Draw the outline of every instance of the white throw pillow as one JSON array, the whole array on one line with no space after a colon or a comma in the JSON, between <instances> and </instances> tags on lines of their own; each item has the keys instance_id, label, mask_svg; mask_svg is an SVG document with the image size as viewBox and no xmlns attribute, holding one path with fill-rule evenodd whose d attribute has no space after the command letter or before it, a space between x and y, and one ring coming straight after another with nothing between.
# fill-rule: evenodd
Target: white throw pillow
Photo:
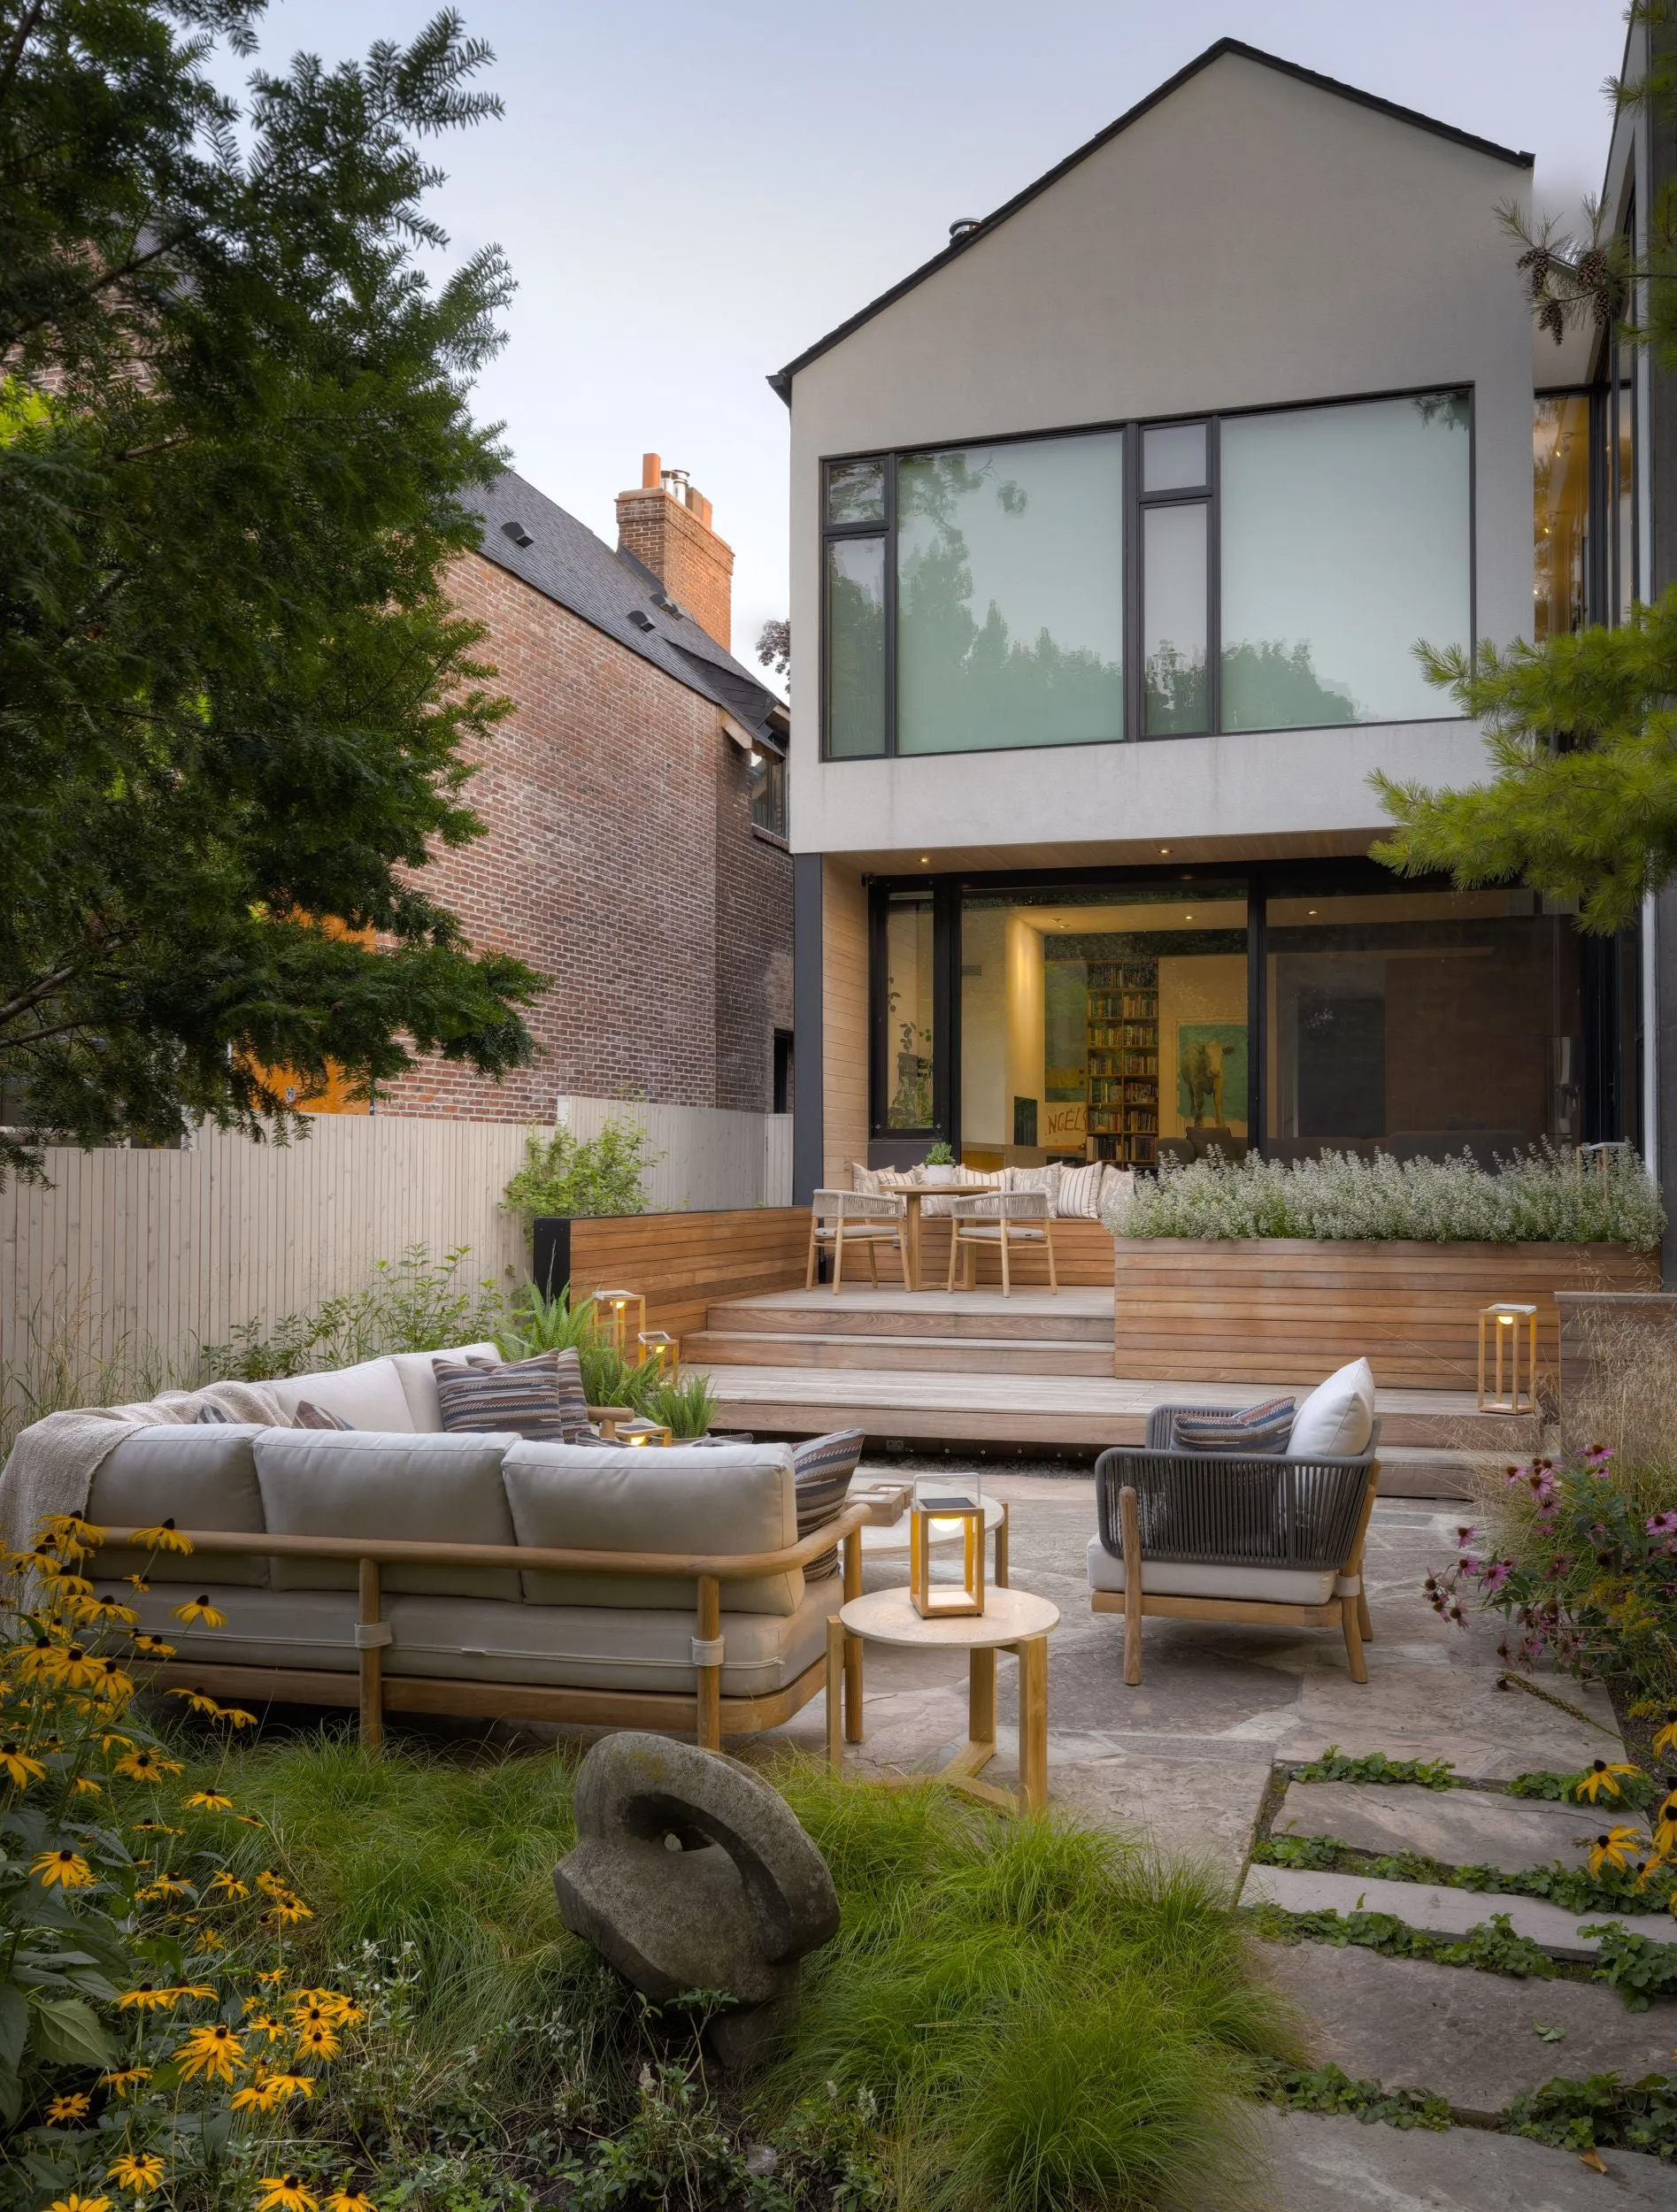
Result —
<instances>
[{"instance_id":1,"label":"white throw pillow","mask_svg":"<svg viewBox=\"0 0 1677 2212\"><path fill-rule=\"evenodd\" d=\"M853 1192L869 1194L878 1194L881 1188L880 1171L872 1170L859 1163L852 1163L851 1170Z\"/></svg>"},{"instance_id":2,"label":"white throw pillow","mask_svg":"<svg viewBox=\"0 0 1677 2212\"><path fill-rule=\"evenodd\" d=\"M1040 1167L1010 1166L1004 1171L1003 1186L1005 1190L1040 1192L1047 1196L1049 1215L1056 1214L1063 1174L1062 1164L1053 1163Z\"/></svg>"},{"instance_id":3,"label":"white throw pillow","mask_svg":"<svg viewBox=\"0 0 1677 2212\"><path fill-rule=\"evenodd\" d=\"M1356 1458L1366 1451L1373 1432L1375 1408L1375 1382L1367 1359L1361 1358L1339 1369L1313 1390L1298 1408L1286 1450L1289 1459Z\"/></svg>"},{"instance_id":4,"label":"white throw pillow","mask_svg":"<svg viewBox=\"0 0 1677 2212\"><path fill-rule=\"evenodd\" d=\"M303 1400L348 1422L354 1430L386 1433L414 1433L417 1425L398 1370L390 1357L380 1357L336 1371L326 1371L273 1382L268 1386L294 1423L297 1404Z\"/></svg>"}]
</instances>

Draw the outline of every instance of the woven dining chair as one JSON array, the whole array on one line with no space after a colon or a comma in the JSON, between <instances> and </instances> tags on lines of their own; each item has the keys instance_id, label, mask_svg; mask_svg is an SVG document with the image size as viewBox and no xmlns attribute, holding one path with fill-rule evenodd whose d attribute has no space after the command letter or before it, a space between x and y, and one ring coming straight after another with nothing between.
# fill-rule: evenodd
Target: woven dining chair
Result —
<instances>
[{"instance_id":1,"label":"woven dining chair","mask_svg":"<svg viewBox=\"0 0 1677 2212\"><path fill-rule=\"evenodd\" d=\"M951 1197L949 1205L951 1231L947 1290L955 1290L958 1263L965 1254L965 1288L974 1288L976 1254L981 1248L998 1249L1004 1297L1012 1296L1011 1252L1021 1247L1045 1248L1050 1291L1058 1294L1058 1283L1048 1194L1041 1191L1000 1191Z\"/></svg>"},{"instance_id":2,"label":"woven dining chair","mask_svg":"<svg viewBox=\"0 0 1677 2212\"><path fill-rule=\"evenodd\" d=\"M845 1246L862 1247L866 1250L872 1285L879 1286L877 1248L881 1243L895 1247L905 1291L910 1288L906 1246L907 1206L901 1195L819 1189L812 1199L811 1234L806 1271L806 1290L815 1287L819 1255L829 1244L834 1253L833 1290L836 1295L842 1285Z\"/></svg>"}]
</instances>

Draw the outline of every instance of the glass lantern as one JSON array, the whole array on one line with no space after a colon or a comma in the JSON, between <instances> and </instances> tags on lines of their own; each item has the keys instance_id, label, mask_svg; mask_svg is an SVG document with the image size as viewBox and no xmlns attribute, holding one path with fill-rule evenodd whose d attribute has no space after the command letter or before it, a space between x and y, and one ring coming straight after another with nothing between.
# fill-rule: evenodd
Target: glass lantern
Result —
<instances>
[{"instance_id":1,"label":"glass lantern","mask_svg":"<svg viewBox=\"0 0 1677 2212\"><path fill-rule=\"evenodd\" d=\"M930 1487L917 1491L910 1509L910 1598L915 1610L924 1619L979 1616L985 1611L985 1509L981 1497ZM957 1533L960 1537L962 1566L959 1584L931 1581L933 1546Z\"/></svg>"},{"instance_id":2,"label":"glass lantern","mask_svg":"<svg viewBox=\"0 0 1677 2212\"><path fill-rule=\"evenodd\" d=\"M1478 1319L1478 1409L1511 1414L1528 1414L1535 1409L1535 1382L1537 1349L1537 1306L1501 1301L1481 1310Z\"/></svg>"},{"instance_id":3,"label":"glass lantern","mask_svg":"<svg viewBox=\"0 0 1677 2212\"><path fill-rule=\"evenodd\" d=\"M597 1328L607 1345L627 1361L633 1335L645 1332L646 1302L644 1294L627 1289L600 1287L590 1293Z\"/></svg>"}]
</instances>

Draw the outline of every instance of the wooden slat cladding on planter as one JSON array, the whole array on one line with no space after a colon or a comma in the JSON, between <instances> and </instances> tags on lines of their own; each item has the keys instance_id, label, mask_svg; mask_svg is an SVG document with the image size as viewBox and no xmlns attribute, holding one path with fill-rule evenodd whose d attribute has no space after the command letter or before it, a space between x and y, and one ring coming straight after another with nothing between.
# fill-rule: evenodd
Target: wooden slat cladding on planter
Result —
<instances>
[{"instance_id":1,"label":"wooden slat cladding on planter","mask_svg":"<svg viewBox=\"0 0 1677 2212\"><path fill-rule=\"evenodd\" d=\"M1062 1286L1104 1286L1112 1278L1113 1238L1098 1221L1074 1217L1055 1219L1052 1228L1057 1275ZM950 1225L947 1217L921 1218L921 1287L942 1289L947 1280ZM1015 1240L1010 1250L1010 1267L1014 1288L1047 1289L1048 1273L1042 1245ZM976 1249L978 1284L986 1286L1001 1286L999 1252L981 1247ZM882 1283L900 1283L892 1256L882 1254L879 1262ZM852 1262L846 1256L846 1281L850 1281ZM865 1258L859 1263L865 1281Z\"/></svg>"},{"instance_id":2,"label":"wooden slat cladding on planter","mask_svg":"<svg viewBox=\"0 0 1677 2212\"><path fill-rule=\"evenodd\" d=\"M682 1338L703 1329L708 1307L713 1301L766 1293L803 1284L811 1219L808 1208L756 1208L719 1212L688 1212L575 1219L571 1223L571 1280L573 1297L580 1301L596 1287L622 1287L643 1293L647 1300L647 1325Z\"/></svg>"},{"instance_id":3,"label":"wooden slat cladding on planter","mask_svg":"<svg viewBox=\"0 0 1677 2212\"><path fill-rule=\"evenodd\" d=\"M1125 1378L1263 1383L1313 1383L1348 1361L1365 1355L1385 1387L1473 1388L1477 1376L1477 1315L1481 1307L1503 1300L1537 1305L1540 1371L1554 1376L1559 1363L1558 1291L1647 1291L1658 1286L1656 1259L1615 1245L1586 1245L1119 1239L1115 1243L1115 1375Z\"/></svg>"}]
</instances>

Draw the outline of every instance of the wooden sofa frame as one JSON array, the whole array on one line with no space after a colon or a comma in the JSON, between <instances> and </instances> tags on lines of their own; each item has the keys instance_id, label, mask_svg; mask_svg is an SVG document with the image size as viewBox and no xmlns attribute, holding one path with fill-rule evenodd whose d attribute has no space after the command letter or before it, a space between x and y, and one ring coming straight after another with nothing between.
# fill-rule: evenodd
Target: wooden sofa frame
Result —
<instances>
[{"instance_id":1,"label":"wooden sofa frame","mask_svg":"<svg viewBox=\"0 0 1677 2212\"><path fill-rule=\"evenodd\" d=\"M369 1752L380 1748L385 1713L396 1711L696 1732L700 1747L719 1750L723 1732L752 1733L776 1727L819 1694L827 1683L827 1651L785 1688L756 1698L721 1696L720 1585L803 1569L838 1544L842 1551L842 1603L862 1593L861 1528L896 1520L907 1493L901 1489L861 1499L796 1544L769 1552L738 1555L642 1553L512 1546L477 1546L404 1540L291 1536L250 1532L185 1531L196 1552L358 1563L358 1673L227 1662L170 1661L137 1671L150 1686L197 1689L207 1694L358 1707L360 1741ZM381 1656L392 1636L382 1617L381 1566L401 1563L656 1576L696 1581L695 1642L715 1655L697 1662L695 1693L653 1693L385 1675ZM863 1696L861 1639L842 1635L845 1737L860 1741ZM112 1546L137 1547L141 1530L112 1527L103 1540Z\"/></svg>"}]
</instances>

